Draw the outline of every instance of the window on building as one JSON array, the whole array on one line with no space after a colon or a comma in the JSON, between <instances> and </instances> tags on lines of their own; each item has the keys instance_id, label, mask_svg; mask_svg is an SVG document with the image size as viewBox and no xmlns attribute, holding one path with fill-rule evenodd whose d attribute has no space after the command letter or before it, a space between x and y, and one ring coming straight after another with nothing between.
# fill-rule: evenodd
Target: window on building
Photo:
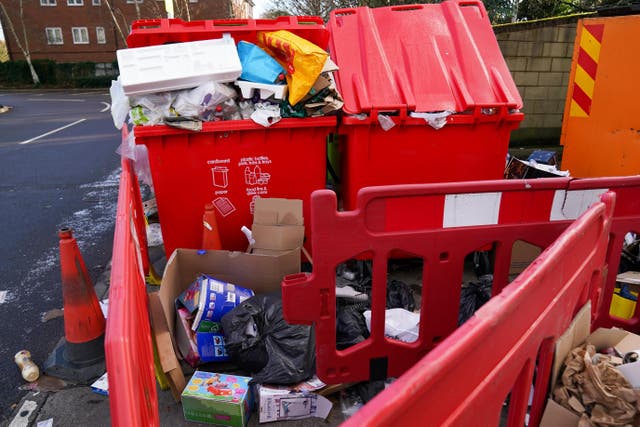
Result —
<instances>
[{"instance_id":1,"label":"window on building","mask_svg":"<svg viewBox=\"0 0 640 427\"><path fill-rule=\"evenodd\" d=\"M48 27L45 29L46 33L47 43L50 45L59 45L63 44L62 31L60 27Z\"/></svg>"},{"instance_id":2,"label":"window on building","mask_svg":"<svg viewBox=\"0 0 640 427\"><path fill-rule=\"evenodd\" d=\"M198 0L189 0L189 3L198 3Z\"/></svg>"},{"instance_id":3,"label":"window on building","mask_svg":"<svg viewBox=\"0 0 640 427\"><path fill-rule=\"evenodd\" d=\"M72 27L72 31L73 41L74 44L88 44L89 40L88 31L86 27Z\"/></svg>"},{"instance_id":4,"label":"window on building","mask_svg":"<svg viewBox=\"0 0 640 427\"><path fill-rule=\"evenodd\" d=\"M105 44L106 42L105 30L104 27L96 27L96 35L97 43L100 44Z\"/></svg>"},{"instance_id":5,"label":"window on building","mask_svg":"<svg viewBox=\"0 0 640 427\"><path fill-rule=\"evenodd\" d=\"M56 6L56 0L40 0L40 5L43 6Z\"/></svg>"},{"instance_id":6,"label":"window on building","mask_svg":"<svg viewBox=\"0 0 640 427\"><path fill-rule=\"evenodd\" d=\"M101 0L92 0L92 5L95 6L100 6L101 4Z\"/></svg>"},{"instance_id":7,"label":"window on building","mask_svg":"<svg viewBox=\"0 0 640 427\"><path fill-rule=\"evenodd\" d=\"M142 2L143 4L143 0L126 0L126 3L131 4L137 3L136 2L141 4Z\"/></svg>"},{"instance_id":8,"label":"window on building","mask_svg":"<svg viewBox=\"0 0 640 427\"><path fill-rule=\"evenodd\" d=\"M67 5L70 6L82 6L83 4L83 0L67 0Z\"/></svg>"}]
</instances>

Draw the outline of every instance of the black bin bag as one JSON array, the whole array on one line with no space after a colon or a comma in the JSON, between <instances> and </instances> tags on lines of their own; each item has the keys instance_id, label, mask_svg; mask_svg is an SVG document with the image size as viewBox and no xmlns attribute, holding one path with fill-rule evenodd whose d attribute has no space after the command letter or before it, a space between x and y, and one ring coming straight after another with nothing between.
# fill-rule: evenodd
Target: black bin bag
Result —
<instances>
[{"instance_id":1,"label":"black bin bag","mask_svg":"<svg viewBox=\"0 0 640 427\"><path fill-rule=\"evenodd\" d=\"M301 325L290 325L283 318L281 296L275 295L257 295L246 300L224 316L221 320L225 337L226 350L234 363L244 370L251 372L253 378L252 382L272 384L294 384L308 379L315 374L315 335L311 326Z\"/></svg>"}]
</instances>

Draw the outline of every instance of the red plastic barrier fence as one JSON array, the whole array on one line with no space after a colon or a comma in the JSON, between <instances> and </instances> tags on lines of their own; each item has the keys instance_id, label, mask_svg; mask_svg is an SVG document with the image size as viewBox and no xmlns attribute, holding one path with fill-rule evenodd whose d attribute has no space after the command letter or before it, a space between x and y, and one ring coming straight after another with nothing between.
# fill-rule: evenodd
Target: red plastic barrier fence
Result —
<instances>
[{"instance_id":1,"label":"red plastic barrier fence","mask_svg":"<svg viewBox=\"0 0 640 427\"><path fill-rule=\"evenodd\" d=\"M140 238L140 230L145 234L144 221L140 229L140 218L139 187L133 171L131 160L123 158L114 239L108 314L105 341L105 351L109 385L109 394L111 421L114 426L138 426L142 427L159 425L156 383L154 374L153 355L143 263L146 256L146 240Z\"/></svg>"},{"instance_id":2,"label":"red plastic barrier fence","mask_svg":"<svg viewBox=\"0 0 640 427\"><path fill-rule=\"evenodd\" d=\"M518 238L543 247L549 246L591 202L608 189L616 193L617 202L611 223L609 251L606 258L609 266L618 266L624 233L638 230L640 207L640 177L572 180L503 181L385 187L362 191L357 211L337 213L333 195L320 191L313 197L312 226L323 232L314 237L314 245L321 251L314 255L314 274L303 284L300 277L289 278L284 287L285 315L303 317L291 307L291 297L301 296L297 304L310 312L307 322L319 321L319 340L318 368L324 378L333 361L338 363L338 374L358 373L364 379L369 378L369 365L361 362L386 354L369 341L336 355L335 345L335 265L354 255L374 251L384 262L378 263L374 272L374 308L384 306L384 291L379 282L386 272L386 257L397 249L427 256L425 266L439 269L426 269L422 313L421 337L418 343L392 343L402 348L406 370L451 332L464 348L476 346L479 341L491 343L503 335L490 332L500 324L492 321L488 307L477 313L488 313L486 318L477 315L455 332L460 274L464 255L488 243L495 243L494 295L507 284L510 245ZM113 256L109 312L105 342L113 425L142 426L159 424L150 330L142 268L143 260L139 221L141 205L136 201L137 181L130 161L124 159L121 178ZM484 377L471 375L477 359L469 366L459 361L459 353L439 351L452 347L453 339L447 339L412 370L403 376L391 390L410 382L414 388L410 399L403 394L408 406L401 406L401 400L383 394L390 407L385 411L379 397L351 422L376 422L402 418L396 411L410 411L414 400L447 401L450 409L455 401L474 402L478 397L464 382ZM609 316L608 310L615 279L616 267L610 267L601 306L597 310L596 325L621 325L632 331L638 329L638 312L627 321ZM576 299L574 287L569 285L565 294L559 294L559 305L568 294L566 308L559 313L557 330L561 330L576 309L572 302L586 300L586 294ZM528 303L532 286L510 286L489 304L498 312L509 301L523 292ZM569 273L551 274L546 267L533 275L536 283L547 283L554 290L569 280ZM569 255L562 255L560 268L564 268L565 258L578 259L597 245L582 240L574 246L559 242ZM334 358L359 350L364 345L372 354L362 353L358 362L365 369L343 371L344 360ZM556 332L539 347L538 372L546 372ZM533 363L529 361L512 393L512 402L520 402ZM456 375L453 368L461 369L462 387L441 390L440 375ZM516 311L532 316L544 312L539 306L522 303ZM483 222L471 224L457 204L469 207ZM374 318L374 338L384 345L379 318ZM500 201L487 206L498 206L497 214L485 206L478 210L478 201ZM428 286L435 279L458 286ZM601 287L595 285L589 291L594 302ZM525 354L536 354L524 348L514 363L524 360ZM515 420L520 417L522 403L513 408ZM457 421L462 415L451 408L451 420ZM422 423L424 411L420 409L414 423ZM534 408L542 408L542 397L537 395ZM458 338L468 334L471 345ZM492 366L509 364L499 358ZM434 309L443 318L433 317L429 311ZM536 382L536 389L544 390L543 384ZM327 278L323 288L319 284L322 277ZM361 242L363 232L369 240ZM398 375L389 368L388 375ZM497 408L497 399L490 408ZM338 244L346 243L344 251Z\"/></svg>"},{"instance_id":3,"label":"red plastic barrier fence","mask_svg":"<svg viewBox=\"0 0 640 427\"><path fill-rule=\"evenodd\" d=\"M512 283L482 307L464 324L400 378L347 421L344 426L394 426L398 425L459 426L481 426L500 425L503 404L509 394L508 426L524 426L531 386L534 382L534 397L528 425L538 426L548 387L555 340L568 328L574 314L602 284L608 241L608 235L616 194L609 192L602 196L603 201L597 203L575 222Z\"/></svg>"},{"instance_id":4,"label":"red plastic barrier fence","mask_svg":"<svg viewBox=\"0 0 640 427\"><path fill-rule=\"evenodd\" d=\"M608 271L606 276L599 307L595 307L596 317L592 328L605 327L617 327L640 334L640 305L636 304L636 308L632 317L627 320L610 315L610 308L616 282L625 235L629 232L633 232L640 236L640 176L624 178L601 178L572 180L569 191L584 192L594 191L595 188L607 188L616 193L617 197L610 235L609 250L607 256Z\"/></svg>"},{"instance_id":5,"label":"red plastic barrier fence","mask_svg":"<svg viewBox=\"0 0 640 427\"><path fill-rule=\"evenodd\" d=\"M611 317L608 312L624 234L638 228L640 221L640 177L573 180L568 178L536 180L511 180L365 188L359 194L357 210L337 213L335 195L329 191L317 191L312 195L311 219L314 265L313 274L288 276L283 283L283 307L285 318L292 323L316 323L317 373L327 383L353 382L371 379L400 376L443 340L457 329L462 278L465 256L490 244L495 248L493 295L498 295L508 283L512 246L519 239L545 249L581 214L607 190L617 193L618 204L614 212L607 263L610 267L604 289L605 298L594 295L593 313L599 324L618 324L632 329L638 327L638 314L628 321ZM372 290L372 330L370 338L345 350L336 351L336 309L335 288L336 266L352 258L373 259ZM424 264L419 338L411 344L384 337L387 270L387 260L399 255L422 258Z\"/></svg>"}]
</instances>

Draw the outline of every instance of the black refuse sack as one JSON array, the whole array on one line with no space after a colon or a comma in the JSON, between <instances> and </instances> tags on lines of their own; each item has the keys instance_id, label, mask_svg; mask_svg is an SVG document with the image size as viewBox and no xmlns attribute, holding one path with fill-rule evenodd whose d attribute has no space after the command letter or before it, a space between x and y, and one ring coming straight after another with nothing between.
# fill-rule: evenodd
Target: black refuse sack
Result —
<instances>
[{"instance_id":1,"label":"black refuse sack","mask_svg":"<svg viewBox=\"0 0 640 427\"><path fill-rule=\"evenodd\" d=\"M415 308L415 302L412 290L406 283L398 280L391 280L387 285L387 292L386 307L387 309L400 308L413 312Z\"/></svg>"},{"instance_id":2,"label":"black refuse sack","mask_svg":"<svg viewBox=\"0 0 640 427\"><path fill-rule=\"evenodd\" d=\"M290 325L284 320L282 312L282 301L280 295L258 295L248 299L221 318L225 339L225 347L233 362L243 369L252 373L253 382L275 384L293 384L306 380L315 374L315 338L312 326L300 325Z\"/></svg>"},{"instance_id":3,"label":"black refuse sack","mask_svg":"<svg viewBox=\"0 0 640 427\"><path fill-rule=\"evenodd\" d=\"M342 350L365 340L370 336L364 316L360 310L359 303L353 305L339 306L337 311L336 320L336 349Z\"/></svg>"},{"instance_id":4,"label":"black refuse sack","mask_svg":"<svg viewBox=\"0 0 640 427\"><path fill-rule=\"evenodd\" d=\"M488 301L491 297L491 290L493 282L493 275L487 274L480 277L478 282L470 282L466 285L462 287L460 301L458 321L458 325L460 325L467 321L474 313L478 309Z\"/></svg>"}]
</instances>

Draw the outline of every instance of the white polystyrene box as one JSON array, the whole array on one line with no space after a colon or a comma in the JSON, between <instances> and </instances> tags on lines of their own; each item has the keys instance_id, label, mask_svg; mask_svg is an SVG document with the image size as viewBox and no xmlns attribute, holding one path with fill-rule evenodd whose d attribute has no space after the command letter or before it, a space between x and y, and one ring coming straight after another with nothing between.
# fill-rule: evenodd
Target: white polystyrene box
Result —
<instances>
[{"instance_id":1,"label":"white polystyrene box","mask_svg":"<svg viewBox=\"0 0 640 427\"><path fill-rule=\"evenodd\" d=\"M206 81L231 82L235 80L241 75L242 69L234 40L228 34L224 38L136 48L122 49L117 51L117 56L123 90L126 95L136 95L194 87Z\"/></svg>"},{"instance_id":2,"label":"white polystyrene box","mask_svg":"<svg viewBox=\"0 0 640 427\"><path fill-rule=\"evenodd\" d=\"M239 80L234 83L241 89L241 91L243 98L251 98L255 90L259 91L261 99L266 99L273 95L275 99L283 100L287 92L287 85L283 85L265 84L246 81Z\"/></svg>"}]
</instances>

